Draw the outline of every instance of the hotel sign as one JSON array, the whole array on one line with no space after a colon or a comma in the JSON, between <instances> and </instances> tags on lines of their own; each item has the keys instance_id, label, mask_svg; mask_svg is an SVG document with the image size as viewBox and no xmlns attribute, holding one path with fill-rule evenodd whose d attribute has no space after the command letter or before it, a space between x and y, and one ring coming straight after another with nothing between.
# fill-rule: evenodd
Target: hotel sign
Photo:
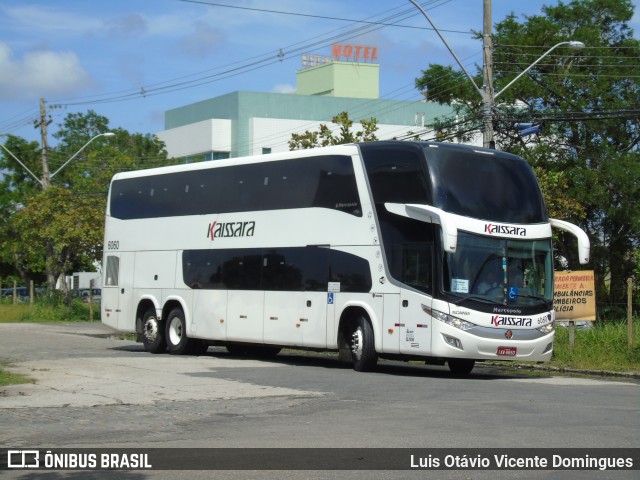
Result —
<instances>
[{"instance_id":1,"label":"hotel sign","mask_svg":"<svg viewBox=\"0 0 640 480\"><path fill-rule=\"evenodd\" d=\"M342 59L357 61L374 61L378 59L378 55L377 46L361 45L341 44L332 44L332 57L337 60Z\"/></svg>"},{"instance_id":2,"label":"hotel sign","mask_svg":"<svg viewBox=\"0 0 640 480\"><path fill-rule=\"evenodd\" d=\"M374 62L378 60L378 52L377 47L368 45L362 45L342 44L338 43L332 45L332 56L309 54L302 54L302 63L303 67L312 67L341 60L347 61L364 62Z\"/></svg>"}]
</instances>

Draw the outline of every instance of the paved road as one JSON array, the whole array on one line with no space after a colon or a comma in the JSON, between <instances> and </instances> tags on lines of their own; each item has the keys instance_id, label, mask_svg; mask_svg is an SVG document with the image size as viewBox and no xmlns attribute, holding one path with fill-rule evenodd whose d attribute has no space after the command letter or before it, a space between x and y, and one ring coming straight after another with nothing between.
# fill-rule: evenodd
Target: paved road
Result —
<instances>
[{"instance_id":1,"label":"paved road","mask_svg":"<svg viewBox=\"0 0 640 480\"><path fill-rule=\"evenodd\" d=\"M384 361L375 373L358 373L339 365L334 357L321 354L282 354L268 362L230 356L224 349L210 348L208 354L194 358L145 354L140 344L110 336L111 331L97 323L66 325L0 324L0 360L12 362L11 369L33 376L35 384L0 387L0 445L6 448L235 447L329 447L430 448L635 447L640 445L640 385L638 381L521 374L478 366L467 379L451 378L447 369ZM363 472L233 472L215 473L218 478L559 478L558 472L373 472ZM128 478L212 478L210 472L133 472ZM564 472L562 478L637 478L637 472ZM80 476L41 472L40 479L85 478ZM11 471L12 478L32 478L35 472L28 476Z\"/></svg>"}]
</instances>

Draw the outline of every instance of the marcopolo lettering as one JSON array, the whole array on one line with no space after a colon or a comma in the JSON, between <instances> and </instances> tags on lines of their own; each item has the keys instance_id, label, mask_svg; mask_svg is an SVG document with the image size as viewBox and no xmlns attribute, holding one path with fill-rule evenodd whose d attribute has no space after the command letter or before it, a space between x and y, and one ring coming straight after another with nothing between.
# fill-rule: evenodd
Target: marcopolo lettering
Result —
<instances>
[{"instance_id":1,"label":"marcopolo lettering","mask_svg":"<svg viewBox=\"0 0 640 480\"><path fill-rule=\"evenodd\" d=\"M491 234L502 234L509 235L526 236L526 228L522 227L513 226L496 224L489 223L485 225L485 232Z\"/></svg>"},{"instance_id":2,"label":"marcopolo lettering","mask_svg":"<svg viewBox=\"0 0 640 480\"><path fill-rule=\"evenodd\" d=\"M208 224L207 237L213 241L217 238L232 237L250 237L254 235L255 227L255 221L235 222L220 222L215 221Z\"/></svg>"},{"instance_id":3,"label":"marcopolo lettering","mask_svg":"<svg viewBox=\"0 0 640 480\"><path fill-rule=\"evenodd\" d=\"M532 320L528 318L516 317L510 317L498 315L494 315L492 318L492 324L496 326L517 326L530 327L532 324Z\"/></svg>"},{"instance_id":4,"label":"marcopolo lettering","mask_svg":"<svg viewBox=\"0 0 640 480\"><path fill-rule=\"evenodd\" d=\"M493 310L494 313L497 313L517 315L522 314L522 310L518 308L498 307L494 307Z\"/></svg>"}]
</instances>

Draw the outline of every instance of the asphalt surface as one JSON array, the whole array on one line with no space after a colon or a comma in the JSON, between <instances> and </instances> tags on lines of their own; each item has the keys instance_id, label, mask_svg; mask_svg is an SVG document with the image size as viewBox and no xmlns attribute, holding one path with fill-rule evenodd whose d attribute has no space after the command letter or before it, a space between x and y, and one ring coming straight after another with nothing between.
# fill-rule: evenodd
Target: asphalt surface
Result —
<instances>
[{"instance_id":1,"label":"asphalt surface","mask_svg":"<svg viewBox=\"0 0 640 480\"><path fill-rule=\"evenodd\" d=\"M640 445L640 383L637 379L550 375L541 371L528 374L478 366L468 378L452 378L445 368L382 361L376 373L359 373L340 365L334 355L287 352L267 361L231 356L224 349L211 347L204 356L150 355L137 343L121 338L99 323L63 325L0 324L0 360L10 363L9 370L29 375L36 383L0 387L0 445L6 448L181 448L185 449L212 448L443 448L626 448ZM184 471L80 472L66 471L0 472L14 478L182 478L636 478L639 471L403 471L261 471L258 464L252 471Z\"/></svg>"}]
</instances>

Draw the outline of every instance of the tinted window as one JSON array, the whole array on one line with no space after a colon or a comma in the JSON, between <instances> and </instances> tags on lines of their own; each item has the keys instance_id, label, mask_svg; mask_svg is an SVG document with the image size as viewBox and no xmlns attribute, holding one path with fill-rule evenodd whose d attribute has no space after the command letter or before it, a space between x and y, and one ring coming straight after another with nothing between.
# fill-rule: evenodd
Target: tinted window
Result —
<instances>
[{"instance_id":1,"label":"tinted window","mask_svg":"<svg viewBox=\"0 0 640 480\"><path fill-rule=\"evenodd\" d=\"M112 182L110 212L113 217L123 219L145 218L284 209L317 207L333 209L358 216L362 214L351 157L333 155L199 170L118 180Z\"/></svg>"},{"instance_id":2,"label":"tinted window","mask_svg":"<svg viewBox=\"0 0 640 480\"><path fill-rule=\"evenodd\" d=\"M419 145L407 143L378 144L374 143L368 144L361 144L361 148L365 166L374 201L378 210L385 202L396 203L406 203L431 204L430 182L427 173L423 150Z\"/></svg>"},{"instance_id":3,"label":"tinted window","mask_svg":"<svg viewBox=\"0 0 640 480\"><path fill-rule=\"evenodd\" d=\"M513 223L539 223L547 221L547 214L536 178L530 166L521 158L507 154L486 155L464 149L448 148L426 148L425 150L433 184L434 200L433 205L451 213L482 219Z\"/></svg>"},{"instance_id":4,"label":"tinted window","mask_svg":"<svg viewBox=\"0 0 640 480\"><path fill-rule=\"evenodd\" d=\"M113 256L107 256L107 263L105 275L105 286L117 286L119 281L119 257Z\"/></svg>"},{"instance_id":5,"label":"tinted window","mask_svg":"<svg viewBox=\"0 0 640 480\"><path fill-rule=\"evenodd\" d=\"M223 278L227 289L246 290L260 290L262 282L262 254L255 252L236 255L225 262L223 266Z\"/></svg>"},{"instance_id":6,"label":"tinted window","mask_svg":"<svg viewBox=\"0 0 640 480\"><path fill-rule=\"evenodd\" d=\"M303 248L292 248L268 249L265 254L263 285L265 290L291 291L326 291L328 280L328 260L330 250L326 248L310 247Z\"/></svg>"},{"instance_id":7,"label":"tinted window","mask_svg":"<svg viewBox=\"0 0 640 480\"><path fill-rule=\"evenodd\" d=\"M183 281L190 287L196 289L264 290L273 291L327 291L329 282L340 282L342 292L370 292L372 284L368 261L347 253L317 247L294 247L274 249L191 250L183 252Z\"/></svg>"},{"instance_id":8,"label":"tinted window","mask_svg":"<svg viewBox=\"0 0 640 480\"><path fill-rule=\"evenodd\" d=\"M384 206L384 202L403 203L432 204L432 197L423 148L420 144L404 143L393 143L384 145L374 144L361 144L366 171L373 196L380 226L383 246L390 274L394 279L427 293L433 293L433 246L435 229L433 225L399 216L388 212Z\"/></svg>"},{"instance_id":9,"label":"tinted window","mask_svg":"<svg viewBox=\"0 0 640 480\"><path fill-rule=\"evenodd\" d=\"M370 292L372 285L369 263L367 261L357 256L334 250L330 251L329 280L332 282L340 282L340 292Z\"/></svg>"},{"instance_id":10,"label":"tinted window","mask_svg":"<svg viewBox=\"0 0 640 480\"><path fill-rule=\"evenodd\" d=\"M435 226L422 222L393 214L385 210L380 210L379 217L383 245L390 275L397 280L424 292L432 294L433 289L433 266L434 238Z\"/></svg>"}]
</instances>

